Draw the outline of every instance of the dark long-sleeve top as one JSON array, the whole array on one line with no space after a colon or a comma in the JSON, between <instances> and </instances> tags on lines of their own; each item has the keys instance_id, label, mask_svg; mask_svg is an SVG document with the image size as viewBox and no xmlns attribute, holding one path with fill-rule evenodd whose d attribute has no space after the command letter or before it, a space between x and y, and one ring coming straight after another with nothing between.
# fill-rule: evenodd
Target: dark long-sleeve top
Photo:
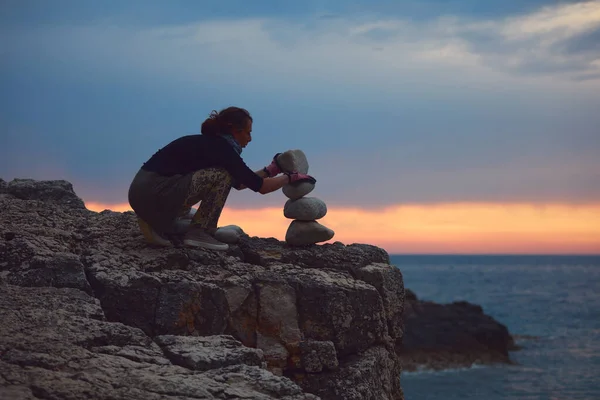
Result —
<instances>
[{"instance_id":1,"label":"dark long-sleeve top","mask_svg":"<svg viewBox=\"0 0 600 400\"><path fill-rule=\"evenodd\" d=\"M223 168L229 172L238 186L241 184L258 193L264 180L249 168L240 156L223 137L197 134L180 137L159 150L142 166L143 170L157 173L163 176L184 175L202 169L214 167Z\"/></svg>"}]
</instances>

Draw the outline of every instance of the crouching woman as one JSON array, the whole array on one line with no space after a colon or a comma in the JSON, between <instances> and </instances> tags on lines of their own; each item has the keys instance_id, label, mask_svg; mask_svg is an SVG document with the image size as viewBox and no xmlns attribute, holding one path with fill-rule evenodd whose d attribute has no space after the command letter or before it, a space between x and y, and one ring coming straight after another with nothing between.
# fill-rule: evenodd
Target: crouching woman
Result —
<instances>
[{"instance_id":1,"label":"crouching woman","mask_svg":"<svg viewBox=\"0 0 600 400\"><path fill-rule=\"evenodd\" d=\"M253 172L241 158L242 151L252 140L252 117L246 109L235 107L229 107L219 112L213 111L201 126L201 134L189 135L178 138L156 152L138 171L130 186L128 195L129 203L138 217L138 221L145 238L154 244L171 245L171 240L177 233L177 220L190 214L191 207L200 202L198 210L192 217L189 229L183 234L183 245L216 250L227 250L228 245L215 239L214 235L223 208L232 187L241 190L247 188L257 193L266 194L278 190L286 184L301 181L316 181L311 176L294 172L282 174L275 156L269 165L260 170Z\"/></svg>"}]
</instances>

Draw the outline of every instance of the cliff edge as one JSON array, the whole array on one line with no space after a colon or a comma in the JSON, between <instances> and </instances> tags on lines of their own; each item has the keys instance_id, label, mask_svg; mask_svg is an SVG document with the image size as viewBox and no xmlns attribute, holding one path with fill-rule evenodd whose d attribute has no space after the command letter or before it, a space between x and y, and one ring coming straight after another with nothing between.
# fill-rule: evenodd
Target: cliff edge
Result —
<instances>
[{"instance_id":1,"label":"cliff edge","mask_svg":"<svg viewBox=\"0 0 600 400\"><path fill-rule=\"evenodd\" d=\"M333 244L297 248L276 240L245 236L226 253L184 248L153 248L145 244L132 212L89 212L67 181L39 181L16 179L8 183L0 179L0 318L0 397L15 399L53 398L70 399L153 399L157 398L198 399L403 399L400 383L401 363L396 350L402 337L404 288L401 271L390 265L387 252L374 246Z\"/></svg>"},{"instance_id":2,"label":"cliff edge","mask_svg":"<svg viewBox=\"0 0 600 400\"><path fill-rule=\"evenodd\" d=\"M462 301L444 305L418 299L414 293L405 289L401 270L391 265L388 254L382 248L361 244L345 245L338 243L294 248L281 240L244 236L225 253L199 249L150 247L142 238L133 212L89 211L68 182L16 179L10 182L0 182L0 398L21 399L159 399L359 399L396 400L404 398L400 385L401 370L462 368L475 364L510 363L509 351L517 348L506 327L483 313L482 307Z\"/></svg>"}]
</instances>

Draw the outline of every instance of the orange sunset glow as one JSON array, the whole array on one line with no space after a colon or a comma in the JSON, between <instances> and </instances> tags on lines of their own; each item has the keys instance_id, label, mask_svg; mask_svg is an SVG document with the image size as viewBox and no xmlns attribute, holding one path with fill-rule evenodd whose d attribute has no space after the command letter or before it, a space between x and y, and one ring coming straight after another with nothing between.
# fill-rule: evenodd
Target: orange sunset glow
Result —
<instances>
[{"instance_id":1,"label":"orange sunset glow","mask_svg":"<svg viewBox=\"0 0 600 400\"><path fill-rule=\"evenodd\" d=\"M377 210L369 210L356 208L330 207L326 216L319 221L337 232L332 241L340 241L346 244L365 243L380 246L392 254L411 253L433 254L437 253L450 254L600 254L600 204L575 205L559 204L507 204L485 203L458 203L454 204L400 205ZM290 220L284 217L281 208L243 209L224 208L219 226L233 224L238 225L251 236L272 237L283 240ZM131 211L128 204L105 204L86 202L87 208L94 211L109 209L116 211Z\"/></svg>"}]
</instances>

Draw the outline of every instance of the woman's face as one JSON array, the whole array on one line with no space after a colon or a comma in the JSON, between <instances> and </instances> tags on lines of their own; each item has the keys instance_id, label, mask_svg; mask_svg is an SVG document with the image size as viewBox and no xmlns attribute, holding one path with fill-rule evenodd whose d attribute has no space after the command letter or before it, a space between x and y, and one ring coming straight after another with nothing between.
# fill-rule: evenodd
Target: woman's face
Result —
<instances>
[{"instance_id":1,"label":"woman's face","mask_svg":"<svg viewBox=\"0 0 600 400\"><path fill-rule=\"evenodd\" d=\"M242 148L246 147L248 143L252 140L251 136L252 128L252 121L247 119L247 123L245 128L239 129L234 129L233 132L233 136L236 141L240 144Z\"/></svg>"}]
</instances>

